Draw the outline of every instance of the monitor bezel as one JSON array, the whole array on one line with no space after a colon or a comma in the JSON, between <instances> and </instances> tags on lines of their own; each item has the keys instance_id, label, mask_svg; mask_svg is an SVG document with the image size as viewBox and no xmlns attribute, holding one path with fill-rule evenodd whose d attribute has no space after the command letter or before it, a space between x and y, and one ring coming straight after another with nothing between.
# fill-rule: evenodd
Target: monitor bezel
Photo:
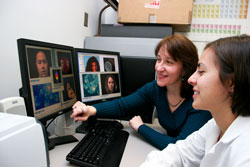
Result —
<instances>
[{"instance_id":1,"label":"monitor bezel","mask_svg":"<svg viewBox=\"0 0 250 167\"><path fill-rule=\"evenodd\" d=\"M94 100L92 101L87 101L83 103L90 105L92 105L101 102L109 100L113 100L113 99L122 97L123 96L122 76L121 65L120 54L119 52L103 50L90 49L80 48L74 48L73 61L75 65L74 66L75 70L74 68L75 75L76 85L77 98L79 102L80 101L82 102L81 90L79 74L78 59L78 53L80 52L84 53L99 54L113 55L117 56L118 64L120 85L120 91L121 95L116 97L112 97L101 99Z\"/></svg>"},{"instance_id":2,"label":"monitor bezel","mask_svg":"<svg viewBox=\"0 0 250 167\"><path fill-rule=\"evenodd\" d=\"M51 48L61 50L67 50L71 52L72 64L72 68L74 77L75 79L74 67L73 60L74 48L70 46L53 43L35 40L28 39L24 38L19 38L21 39L17 39L18 49L20 67L22 86L19 91L21 96L24 98L25 103L27 112L27 116L35 117L35 118L41 122L46 125L46 122L49 120L54 119L59 116L72 110L72 107L68 107L64 108L63 109L41 118L36 118L34 114L34 111L32 103L34 103L33 99L32 98L31 88L29 74L27 57L26 50L26 46L28 45L32 46L39 47Z\"/></svg>"}]
</instances>

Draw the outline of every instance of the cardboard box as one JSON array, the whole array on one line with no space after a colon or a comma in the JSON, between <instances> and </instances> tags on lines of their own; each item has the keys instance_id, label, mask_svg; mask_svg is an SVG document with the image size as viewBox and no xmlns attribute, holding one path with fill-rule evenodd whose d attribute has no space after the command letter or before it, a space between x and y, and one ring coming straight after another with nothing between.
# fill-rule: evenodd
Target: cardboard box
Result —
<instances>
[{"instance_id":1,"label":"cardboard box","mask_svg":"<svg viewBox=\"0 0 250 167\"><path fill-rule=\"evenodd\" d=\"M147 23L168 24L191 24L192 16L193 0L119 0L118 13L118 20L117 18L118 23Z\"/></svg>"}]
</instances>

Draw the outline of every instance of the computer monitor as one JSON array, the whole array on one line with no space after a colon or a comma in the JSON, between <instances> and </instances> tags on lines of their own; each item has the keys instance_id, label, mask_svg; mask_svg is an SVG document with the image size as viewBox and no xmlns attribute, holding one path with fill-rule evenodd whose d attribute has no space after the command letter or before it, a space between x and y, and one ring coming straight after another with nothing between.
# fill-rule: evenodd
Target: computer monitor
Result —
<instances>
[{"instance_id":1,"label":"computer monitor","mask_svg":"<svg viewBox=\"0 0 250 167\"><path fill-rule=\"evenodd\" d=\"M76 48L74 56L75 65L76 69L75 68L76 76L76 88L77 92L81 92L78 95L78 99L84 103L92 104L119 97L121 97L122 93L121 80L121 74L120 59L119 52L115 52L98 50L84 49Z\"/></svg>"},{"instance_id":2,"label":"computer monitor","mask_svg":"<svg viewBox=\"0 0 250 167\"><path fill-rule=\"evenodd\" d=\"M125 96L130 94L134 92L141 87L147 83L152 81L155 80L155 68L156 58L154 57L125 56L121 56L121 69L122 73L123 89L123 95Z\"/></svg>"},{"instance_id":3,"label":"computer monitor","mask_svg":"<svg viewBox=\"0 0 250 167\"><path fill-rule=\"evenodd\" d=\"M122 97L121 73L120 58L119 52L115 52L99 50L85 49L75 48L74 61L75 66L76 86L76 91L80 93L78 93L78 100L86 104L91 105L108 100L112 100L112 99ZM88 122L91 122L96 119L97 118L91 117L93 120L89 119L88 121L83 123L78 129L77 127L77 132L83 132L87 130L85 126L87 126Z\"/></svg>"},{"instance_id":4,"label":"computer monitor","mask_svg":"<svg viewBox=\"0 0 250 167\"><path fill-rule=\"evenodd\" d=\"M48 120L54 119L60 115L72 110L72 105L77 101L75 81L72 54L73 56L73 47L51 43L44 42L27 39L17 39L18 46L19 58L21 75L22 83L22 87L20 90L20 95L24 98L26 106L27 115L34 117L46 126Z\"/></svg>"},{"instance_id":5,"label":"computer monitor","mask_svg":"<svg viewBox=\"0 0 250 167\"><path fill-rule=\"evenodd\" d=\"M123 84L122 92L123 90L123 96L126 96L131 94L136 91L147 83L152 81L155 80L155 68L156 58L154 57L130 56L121 56L122 86ZM132 114L121 119L125 120L129 120L135 115L140 115L143 121L147 123L152 123L152 114L154 109L154 105L152 104L147 104L138 110L131 112Z\"/></svg>"}]
</instances>

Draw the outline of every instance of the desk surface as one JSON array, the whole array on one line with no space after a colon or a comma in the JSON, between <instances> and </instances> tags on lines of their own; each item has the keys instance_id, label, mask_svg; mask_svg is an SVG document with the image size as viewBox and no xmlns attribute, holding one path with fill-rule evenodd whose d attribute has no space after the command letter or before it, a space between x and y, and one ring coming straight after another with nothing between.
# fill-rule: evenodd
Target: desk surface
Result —
<instances>
[{"instance_id":1,"label":"desk surface","mask_svg":"<svg viewBox=\"0 0 250 167\"><path fill-rule=\"evenodd\" d=\"M128 131L130 135L129 136L123 155L120 165L120 167L136 167L140 166L141 163L144 162L149 152L155 149L157 149L151 145L144 140L144 138L143 138L130 127L127 121L121 121L124 126L124 130ZM73 143L67 144L57 146L53 149L49 151L50 162L50 166L53 167L78 167L72 164L71 164L67 161L66 160L66 156L73 148L77 143L77 142ZM160 132L164 132L162 128L157 123L155 124L150 124L149 126ZM81 140L84 135L85 134L81 134L77 133L74 136L79 140Z\"/></svg>"}]
</instances>

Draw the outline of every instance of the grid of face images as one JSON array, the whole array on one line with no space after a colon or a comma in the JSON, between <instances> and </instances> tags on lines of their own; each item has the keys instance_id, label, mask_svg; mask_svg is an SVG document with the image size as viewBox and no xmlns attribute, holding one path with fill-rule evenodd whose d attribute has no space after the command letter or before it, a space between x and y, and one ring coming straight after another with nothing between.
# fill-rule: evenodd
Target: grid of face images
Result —
<instances>
[{"instance_id":1,"label":"grid of face images","mask_svg":"<svg viewBox=\"0 0 250 167\"><path fill-rule=\"evenodd\" d=\"M70 50L61 50L50 48L39 47L31 46L26 46L26 51L28 67L29 77L31 88L30 86L31 91L33 104L34 114L36 118L41 118L45 116L50 112L56 112L61 109L66 108L73 105L76 101L75 84L73 72L72 67L72 56Z\"/></svg>"},{"instance_id":2,"label":"grid of face images","mask_svg":"<svg viewBox=\"0 0 250 167\"><path fill-rule=\"evenodd\" d=\"M120 87L119 72L118 61L118 57L115 55L96 54L92 53L85 53L79 52L78 55L78 59L80 75L81 88L82 100L83 102L95 100L99 100L105 98L109 98L116 97L121 95Z\"/></svg>"}]
</instances>

